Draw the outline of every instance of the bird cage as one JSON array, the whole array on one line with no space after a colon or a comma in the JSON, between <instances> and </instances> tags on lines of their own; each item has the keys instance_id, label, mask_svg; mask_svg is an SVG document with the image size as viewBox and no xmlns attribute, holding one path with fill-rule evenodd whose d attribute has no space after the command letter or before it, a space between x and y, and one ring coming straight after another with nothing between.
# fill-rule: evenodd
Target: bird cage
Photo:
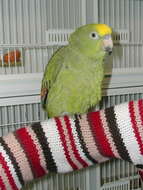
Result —
<instances>
[{"instance_id":1,"label":"bird cage","mask_svg":"<svg viewBox=\"0 0 143 190\"><path fill-rule=\"evenodd\" d=\"M143 97L143 41L143 0L0 0L0 91L0 136L4 135L11 131L34 122L44 120L46 115L41 108L40 101L40 86L43 73L45 67L52 54L60 47L68 44L68 40L70 33L83 24L96 22L108 24L113 28L113 34L114 46L113 55L109 57L105 60L105 69L106 73L103 85L103 99L96 109L100 109L131 100L136 100ZM124 161L116 160L111 160L102 164L76 172L63 175L48 175L44 178L34 181L26 186L25 190L91 190L139 190L143 189L143 185L139 179L136 168L132 165ZM13 59L11 60L7 58L11 52Z\"/></svg>"}]
</instances>

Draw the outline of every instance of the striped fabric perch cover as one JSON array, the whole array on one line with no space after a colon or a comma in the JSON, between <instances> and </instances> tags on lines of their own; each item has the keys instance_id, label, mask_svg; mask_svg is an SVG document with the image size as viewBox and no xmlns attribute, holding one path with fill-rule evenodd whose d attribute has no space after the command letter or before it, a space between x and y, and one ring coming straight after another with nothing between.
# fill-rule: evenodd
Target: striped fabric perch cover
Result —
<instances>
[{"instance_id":1,"label":"striped fabric perch cover","mask_svg":"<svg viewBox=\"0 0 143 190\"><path fill-rule=\"evenodd\" d=\"M36 178L44 176L47 172L55 172L64 173L84 168L97 163L103 162L111 158L119 158L131 162L138 167L140 175L143 179L143 99L122 104L96 112L91 112L87 114L79 116L76 115L72 117L65 116L63 117L50 119L40 123L34 123L30 126L24 127L8 134L7 136L0 137L0 190L20 190L24 184Z\"/></svg>"}]
</instances>

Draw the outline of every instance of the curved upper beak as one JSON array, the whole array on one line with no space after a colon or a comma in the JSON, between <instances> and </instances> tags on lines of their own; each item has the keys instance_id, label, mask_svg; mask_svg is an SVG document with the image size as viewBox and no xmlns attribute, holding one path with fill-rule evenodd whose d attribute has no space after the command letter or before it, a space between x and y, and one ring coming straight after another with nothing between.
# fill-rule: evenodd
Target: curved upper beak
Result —
<instances>
[{"instance_id":1,"label":"curved upper beak","mask_svg":"<svg viewBox=\"0 0 143 190\"><path fill-rule=\"evenodd\" d=\"M111 36L112 35L106 35L103 40L103 47L106 52L110 55L112 52L113 46L113 42Z\"/></svg>"}]
</instances>

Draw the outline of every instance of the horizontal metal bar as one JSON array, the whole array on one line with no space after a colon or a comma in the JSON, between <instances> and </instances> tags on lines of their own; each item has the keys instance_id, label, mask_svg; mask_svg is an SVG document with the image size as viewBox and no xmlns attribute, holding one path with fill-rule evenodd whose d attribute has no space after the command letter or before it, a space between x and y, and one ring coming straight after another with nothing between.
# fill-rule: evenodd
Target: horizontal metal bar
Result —
<instances>
[{"instance_id":1,"label":"horizontal metal bar","mask_svg":"<svg viewBox=\"0 0 143 190\"><path fill-rule=\"evenodd\" d=\"M45 44L0 44L0 48L48 48L52 47L59 46L67 45L69 43L62 42L58 43L58 42L56 43L52 43L52 45L47 43ZM118 45L125 46L131 46L129 45L136 46L143 46L143 42L130 42L124 43L116 42L115 41L114 46L120 46Z\"/></svg>"},{"instance_id":2,"label":"horizontal metal bar","mask_svg":"<svg viewBox=\"0 0 143 190\"><path fill-rule=\"evenodd\" d=\"M46 44L0 44L0 49L1 47L4 48L14 48L15 47L16 48L18 47L21 48L19 47L24 48L46 48L49 46Z\"/></svg>"},{"instance_id":3,"label":"horizontal metal bar","mask_svg":"<svg viewBox=\"0 0 143 190\"><path fill-rule=\"evenodd\" d=\"M35 74L31 74L5 75L1 75L0 80L1 85L0 86L0 106L12 104L20 104L21 101L25 104L28 100L29 104L31 102L40 102L40 98L39 93L40 95L41 82L43 74L44 73L33 73ZM105 76L105 78L103 84L103 95L106 95L113 96L111 95L129 94L143 93L143 83L142 70L139 68L135 73L135 68L131 73L130 69L126 70L126 72L121 71L113 74ZM13 99L13 103L8 99ZM17 98L21 96L21 99Z\"/></svg>"},{"instance_id":4,"label":"horizontal metal bar","mask_svg":"<svg viewBox=\"0 0 143 190\"><path fill-rule=\"evenodd\" d=\"M28 122L29 124L35 122L40 122L42 120L36 120L32 121L34 120L28 121L28 120L25 122L21 122L11 123L0 125L0 129L2 127L9 127L15 125L26 125Z\"/></svg>"}]
</instances>

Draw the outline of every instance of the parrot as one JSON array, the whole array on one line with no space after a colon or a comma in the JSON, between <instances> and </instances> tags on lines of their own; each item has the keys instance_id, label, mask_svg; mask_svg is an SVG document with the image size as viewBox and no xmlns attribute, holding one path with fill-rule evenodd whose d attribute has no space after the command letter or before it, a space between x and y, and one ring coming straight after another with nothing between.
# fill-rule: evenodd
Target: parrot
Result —
<instances>
[{"instance_id":1,"label":"parrot","mask_svg":"<svg viewBox=\"0 0 143 190\"><path fill-rule=\"evenodd\" d=\"M90 108L95 106L101 100L102 96L102 83L104 76L104 61L106 54L111 54L113 47L112 35L112 31L111 27L105 24L96 23L89 24L83 25L76 29L70 36L68 40L68 45L61 47L53 54L45 68L41 86L41 103L44 110L46 111L48 118L66 115L83 114L87 112Z\"/></svg>"}]
</instances>

